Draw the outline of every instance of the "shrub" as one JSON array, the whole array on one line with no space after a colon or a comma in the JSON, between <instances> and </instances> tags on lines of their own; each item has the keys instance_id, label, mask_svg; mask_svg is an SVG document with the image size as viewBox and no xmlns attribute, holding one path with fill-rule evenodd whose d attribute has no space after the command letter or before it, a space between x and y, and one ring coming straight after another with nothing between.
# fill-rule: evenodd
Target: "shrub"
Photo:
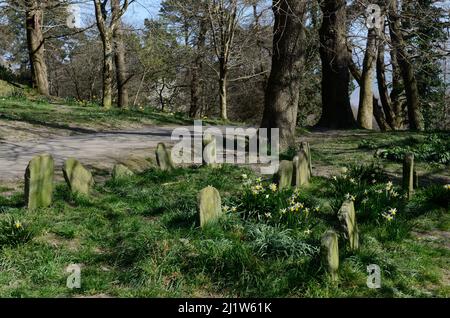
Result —
<instances>
[{"instance_id":1,"label":"shrub","mask_svg":"<svg viewBox=\"0 0 450 318\"><path fill-rule=\"evenodd\" d=\"M434 185L425 189L424 194L425 198L425 202L442 207L447 209L449 208L450 196L450 185L444 185L446 186L438 185Z\"/></svg>"},{"instance_id":2,"label":"shrub","mask_svg":"<svg viewBox=\"0 0 450 318\"><path fill-rule=\"evenodd\" d=\"M427 136L424 138L406 138L401 143L393 144L395 143L390 143L383 145L386 149L379 153L379 157L385 159L400 162L404 159L405 154L409 153L413 153L417 161L431 163L450 164L450 141L447 134L442 134L434 134ZM378 148L376 143L371 141L364 141L359 144L359 148L372 149Z\"/></svg>"}]
</instances>

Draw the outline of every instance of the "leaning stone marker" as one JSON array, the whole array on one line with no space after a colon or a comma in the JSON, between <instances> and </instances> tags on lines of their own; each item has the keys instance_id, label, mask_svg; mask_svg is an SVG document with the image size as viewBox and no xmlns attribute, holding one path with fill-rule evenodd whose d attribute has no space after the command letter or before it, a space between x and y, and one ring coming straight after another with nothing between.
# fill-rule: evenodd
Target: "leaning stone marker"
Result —
<instances>
[{"instance_id":1,"label":"leaning stone marker","mask_svg":"<svg viewBox=\"0 0 450 318\"><path fill-rule=\"evenodd\" d=\"M169 171L174 169L174 166L172 161L171 152L167 150L167 149L164 143L159 143L157 146L156 153L157 163L161 170L165 171Z\"/></svg>"},{"instance_id":2,"label":"leaning stone marker","mask_svg":"<svg viewBox=\"0 0 450 318\"><path fill-rule=\"evenodd\" d=\"M112 174L112 178L115 180L117 180L129 177L134 175L134 173L127 167L121 164L116 164L113 168Z\"/></svg>"},{"instance_id":3,"label":"leaning stone marker","mask_svg":"<svg viewBox=\"0 0 450 318\"><path fill-rule=\"evenodd\" d=\"M200 191L198 198L198 202L200 218L200 226L203 227L207 224L216 221L222 214L221 198L218 190L211 186L209 186Z\"/></svg>"},{"instance_id":4,"label":"leaning stone marker","mask_svg":"<svg viewBox=\"0 0 450 318\"><path fill-rule=\"evenodd\" d=\"M295 187L300 187L300 186L309 184L310 180L310 172L308 160L308 156L304 150L301 150L293 160L293 166L294 172L293 179L293 183Z\"/></svg>"},{"instance_id":5,"label":"leaning stone marker","mask_svg":"<svg viewBox=\"0 0 450 318\"><path fill-rule=\"evenodd\" d=\"M89 195L90 190L94 183L94 180L90 171L85 168L79 161L73 158L70 158L65 161L63 168L63 174L66 181L72 193L77 193L85 195Z\"/></svg>"},{"instance_id":6,"label":"leaning stone marker","mask_svg":"<svg viewBox=\"0 0 450 318\"><path fill-rule=\"evenodd\" d=\"M403 187L405 191L407 191L408 198L411 198L413 194L414 190L414 154L405 154L403 165Z\"/></svg>"},{"instance_id":7,"label":"leaning stone marker","mask_svg":"<svg viewBox=\"0 0 450 318\"><path fill-rule=\"evenodd\" d=\"M309 142L302 142L301 145L300 149L304 151L306 154L308 162L308 166L310 177L312 176L312 159L311 150Z\"/></svg>"},{"instance_id":8,"label":"leaning stone marker","mask_svg":"<svg viewBox=\"0 0 450 318\"><path fill-rule=\"evenodd\" d=\"M216 136L206 133L203 137L203 165L206 165L211 167L214 168L220 167L220 164L217 163L217 145Z\"/></svg>"},{"instance_id":9,"label":"leaning stone marker","mask_svg":"<svg viewBox=\"0 0 450 318\"><path fill-rule=\"evenodd\" d=\"M53 188L54 165L54 161L51 155L47 154L43 154L33 158L29 163L26 169L25 176L25 198L28 209L33 210L38 208L50 206L52 202Z\"/></svg>"},{"instance_id":10,"label":"leaning stone marker","mask_svg":"<svg viewBox=\"0 0 450 318\"><path fill-rule=\"evenodd\" d=\"M339 258L338 236L336 232L332 230L328 230L323 236L321 242L322 250L322 254L325 262L328 266L328 270L330 273L333 281L338 280Z\"/></svg>"},{"instance_id":11,"label":"leaning stone marker","mask_svg":"<svg viewBox=\"0 0 450 318\"><path fill-rule=\"evenodd\" d=\"M341 223L345 233L345 237L349 240L350 250L354 251L359 248L359 232L356 220L356 215L353 201L348 200L343 203L341 208L338 213L338 217Z\"/></svg>"},{"instance_id":12,"label":"leaning stone marker","mask_svg":"<svg viewBox=\"0 0 450 318\"><path fill-rule=\"evenodd\" d=\"M279 169L277 174L278 184L280 190L286 189L291 187L293 179L293 174L294 166L292 161L290 161L284 160L280 162Z\"/></svg>"}]
</instances>

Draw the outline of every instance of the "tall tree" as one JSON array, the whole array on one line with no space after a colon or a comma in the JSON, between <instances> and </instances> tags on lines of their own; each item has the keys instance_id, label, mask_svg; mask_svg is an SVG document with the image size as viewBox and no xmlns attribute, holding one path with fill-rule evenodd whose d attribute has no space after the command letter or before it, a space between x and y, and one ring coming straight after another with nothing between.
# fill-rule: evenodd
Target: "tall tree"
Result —
<instances>
[{"instance_id":1,"label":"tall tree","mask_svg":"<svg viewBox=\"0 0 450 318\"><path fill-rule=\"evenodd\" d=\"M299 99L299 94L301 83L301 73L304 66L304 44L306 36L304 23L306 18L306 11L307 6L306 1L288 0L273 0L273 5L272 7L275 19L273 33L273 45L272 66L266 89L265 104L261 127L264 128L279 128L280 136L280 148L284 149L292 145L294 141Z\"/></svg>"},{"instance_id":2,"label":"tall tree","mask_svg":"<svg viewBox=\"0 0 450 318\"><path fill-rule=\"evenodd\" d=\"M227 105L227 92L229 69L229 63L232 51L232 47L238 23L238 0L210 0L208 8L209 16L209 20L211 27L212 37L214 50L219 64L219 69L217 72L219 84L219 98L221 119L228 120Z\"/></svg>"},{"instance_id":3,"label":"tall tree","mask_svg":"<svg viewBox=\"0 0 450 318\"><path fill-rule=\"evenodd\" d=\"M117 103L119 108L128 108L129 104L129 99L127 86L127 82L129 79L127 72L127 67L125 53L126 53L123 38L123 26L120 15L121 6L120 5L120 0L111 0L111 4L112 14L118 16L118 24L113 33L113 42L114 42L116 74L117 81L118 99Z\"/></svg>"},{"instance_id":4,"label":"tall tree","mask_svg":"<svg viewBox=\"0 0 450 318\"><path fill-rule=\"evenodd\" d=\"M322 63L322 115L318 125L323 127L334 128L349 128L355 126L355 120L351 108L349 93L350 76L348 67L349 59L349 55L347 47L346 4L346 0L325 0L321 2L321 8L323 15L322 25L320 29L320 55Z\"/></svg>"},{"instance_id":5,"label":"tall tree","mask_svg":"<svg viewBox=\"0 0 450 318\"><path fill-rule=\"evenodd\" d=\"M367 38L367 43L364 58L360 86L360 93L358 115L357 119L359 127L366 129L373 129L373 115L375 106L373 103L373 84L374 76L378 54L378 41L380 28L381 24L375 23L369 27ZM379 17L380 19L384 19L384 17Z\"/></svg>"},{"instance_id":6,"label":"tall tree","mask_svg":"<svg viewBox=\"0 0 450 318\"><path fill-rule=\"evenodd\" d=\"M103 89L102 104L104 108L108 109L112 107L112 98L113 76L114 49L113 44L113 36L120 24L121 18L127 9L130 2L134 1L125 0L123 5L117 10L113 10L108 24L108 17L107 10L108 0L93 0L95 7L95 15L103 46Z\"/></svg>"},{"instance_id":7,"label":"tall tree","mask_svg":"<svg viewBox=\"0 0 450 318\"><path fill-rule=\"evenodd\" d=\"M422 115L417 82L414 69L409 55L406 48L406 44L401 29L401 16L398 7L397 0L390 0L389 11L389 20L391 43L395 51L398 64L401 72L406 95L406 100L408 112L408 117L410 129L417 130L424 130L424 123Z\"/></svg>"},{"instance_id":8,"label":"tall tree","mask_svg":"<svg viewBox=\"0 0 450 318\"><path fill-rule=\"evenodd\" d=\"M43 0L42 1L36 0L25 0L26 28L27 42L31 69L32 85L37 89L40 94L49 95L49 88L47 68L45 60L44 49L44 39L42 27L43 27L44 12L45 6L47 1Z\"/></svg>"}]
</instances>

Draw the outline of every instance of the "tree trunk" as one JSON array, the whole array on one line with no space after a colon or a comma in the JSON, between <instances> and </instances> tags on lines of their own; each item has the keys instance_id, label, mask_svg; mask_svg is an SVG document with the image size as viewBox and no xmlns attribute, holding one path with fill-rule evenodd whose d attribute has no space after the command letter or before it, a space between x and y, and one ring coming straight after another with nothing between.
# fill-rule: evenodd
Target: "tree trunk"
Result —
<instances>
[{"instance_id":1,"label":"tree trunk","mask_svg":"<svg viewBox=\"0 0 450 318\"><path fill-rule=\"evenodd\" d=\"M200 25L199 32L197 40L197 50L195 59L194 64L191 71L191 102L190 106L189 115L192 119L193 118L197 117L199 109L201 109L202 84L201 78L203 69L203 65L204 51L206 42L207 24L206 18L201 20Z\"/></svg>"},{"instance_id":2,"label":"tree trunk","mask_svg":"<svg viewBox=\"0 0 450 318\"><path fill-rule=\"evenodd\" d=\"M227 109L227 83L228 71L225 63L220 63L219 80L219 92L220 104L221 118L224 120L228 120Z\"/></svg>"},{"instance_id":3,"label":"tree trunk","mask_svg":"<svg viewBox=\"0 0 450 318\"><path fill-rule=\"evenodd\" d=\"M385 116L387 122L390 128L395 130L397 127L395 121L395 114L392 108L393 107L386 82L385 69L385 52L384 41L380 41L378 49L376 72L377 76L377 83L380 99Z\"/></svg>"},{"instance_id":4,"label":"tree trunk","mask_svg":"<svg viewBox=\"0 0 450 318\"><path fill-rule=\"evenodd\" d=\"M127 69L125 54L125 48L123 40L123 33L121 19L119 18L117 27L114 30L113 37L115 53L115 60L116 72L118 95L118 107L126 109L129 105L129 99L128 90L126 84L128 80ZM120 0L111 0L111 5L113 13L120 11Z\"/></svg>"},{"instance_id":5,"label":"tree trunk","mask_svg":"<svg viewBox=\"0 0 450 318\"><path fill-rule=\"evenodd\" d=\"M373 97L373 115L381 131L386 131L390 130L390 127L385 118L384 113L380 106L377 98ZM352 75L359 85L361 86L362 73L361 75L361 73L351 59L350 58L349 67L350 71Z\"/></svg>"},{"instance_id":6,"label":"tree trunk","mask_svg":"<svg viewBox=\"0 0 450 318\"><path fill-rule=\"evenodd\" d=\"M109 109L112 107L112 95L113 73L113 60L114 52L113 54L112 34L109 32L102 37L104 55L103 74L103 93L102 104L104 108Z\"/></svg>"},{"instance_id":7,"label":"tree trunk","mask_svg":"<svg viewBox=\"0 0 450 318\"><path fill-rule=\"evenodd\" d=\"M261 128L279 128L280 140L280 148L285 149L294 144L301 80L301 74L304 64L304 44L306 37L304 26L306 9L306 2L294 0L273 0L273 10L275 18L274 28L272 66L266 89L264 114L262 119Z\"/></svg>"},{"instance_id":8,"label":"tree trunk","mask_svg":"<svg viewBox=\"0 0 450 318\"><path fill-rule=\"evenodd\" d=\"M410 129L415 130L424 130L424 122L420 107L419 95L416 78L414 73L414 69L407 52L406 45L401 32L400 19L398 14L397 1L395 0L391 0L389 9L390 29L390 34L392 45L396 52L397 61L402 75L406 96L406 100L408 111L408 117Z\"/></svg>"},{"instance_id":9,"label":"tree trunk","mask_svg":"<svg viewBox=\"0 0 450 318\"><path fill-rule=\"evenodd\" d=\"M32 86L37 89L40 94L49 95L49 87L47 69L44 53L44 39L42 31L43 17L43 10L38 0L26 0L26 28L27 42L30 62L32 81Z\"/></svg>"},{"instance_id":10,"label":"tree trunk","mask_svg":"<svg viewBox=\"0 0 450 318\"><path fill-rule=\"evenodd\" d=\"M374 110L373 99L373 79L377 56L377 33L376 28L373 28L368 31L368 36L366 50L363 65L360 87L360 94L358 116L358 123L361 128L368 129L373 129L373 114Z\"/></svg>"},{"instance_id":11,"label":"tree trunk","mask_svg":"<svg viewBox=\"0 0 450 318\"><path fill-rule=\"evenodd\" d=\"M318 126L333 128L351 128L355 126L355 119L351 107L349 93L350 76L348 66L348 55L346 39L347 38L346 17L346 0L326 0L321 2L321 9L323 13L323 19L320 31L320 55L322 63L322 114Z\"/></svg>"}]
</instances>

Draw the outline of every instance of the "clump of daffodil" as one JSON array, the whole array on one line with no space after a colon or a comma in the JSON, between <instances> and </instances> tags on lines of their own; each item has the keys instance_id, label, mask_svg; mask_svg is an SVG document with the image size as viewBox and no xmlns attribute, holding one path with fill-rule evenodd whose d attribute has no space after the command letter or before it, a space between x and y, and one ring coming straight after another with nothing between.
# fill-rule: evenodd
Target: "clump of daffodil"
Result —
<instances>
[{"instance_id":1,"label":"clump of daffodil","mask_svg":"<svg viewBox=\"0 0 450 318\"><path fill-rule=\"evenodd\" d=\"M20 221L16 221L14 224L14 226L17 230L18 229L22 228L22 223Z\"/></svg>"},{"instance_id":2,"label":"clump of daffodil","mask_svg":"<svg viewBox=\"0 0 450 318\"><path fill-rule=\"evenodd\" d=\"M391 191L393 189L393 185L392 181L389 181L386 185L386 191Z\"/></svg>"},{"instance_id":3,"label":"clump of daffodil","mask_svg":"<svg viewBox=\"0 0 450 318\"><path fill-rule=\"evenodd\" d=\"M269 185L269 189L273 192L276 192L277 190L277 185L273 183Z\"/></svg>"},{"instance_id":4,"label":"clump of daffodil","mask_svg":"<svg viewBox=\"0 0 450 318\"><path fill-rule=\"evenodd\" d=\"M390 222L393 221L398 212L396 208L391 208L386 212L382 213L383 218Z\"/></svg>"},{"instance_id":5,"label":"clump of daffodil","mask_svg":"<svg viewBox=\"0 0 450 318\"><path fill-rule=\"evenodd\" d=\"M236 211L237 213L237 208L236 207L232 207L231 210L231 212L235 213Z\"/></svg>"},{"instance_id":6,"label":"clump of daffodil","mask_svg":"<svg viewBox=\"0 0 450 318\"><path fill-rule=\"evenodd\" d=\"M444 186L445 189L449 191L450 191L450 184L448 184Z\"/></svg>"}]
</instances>

